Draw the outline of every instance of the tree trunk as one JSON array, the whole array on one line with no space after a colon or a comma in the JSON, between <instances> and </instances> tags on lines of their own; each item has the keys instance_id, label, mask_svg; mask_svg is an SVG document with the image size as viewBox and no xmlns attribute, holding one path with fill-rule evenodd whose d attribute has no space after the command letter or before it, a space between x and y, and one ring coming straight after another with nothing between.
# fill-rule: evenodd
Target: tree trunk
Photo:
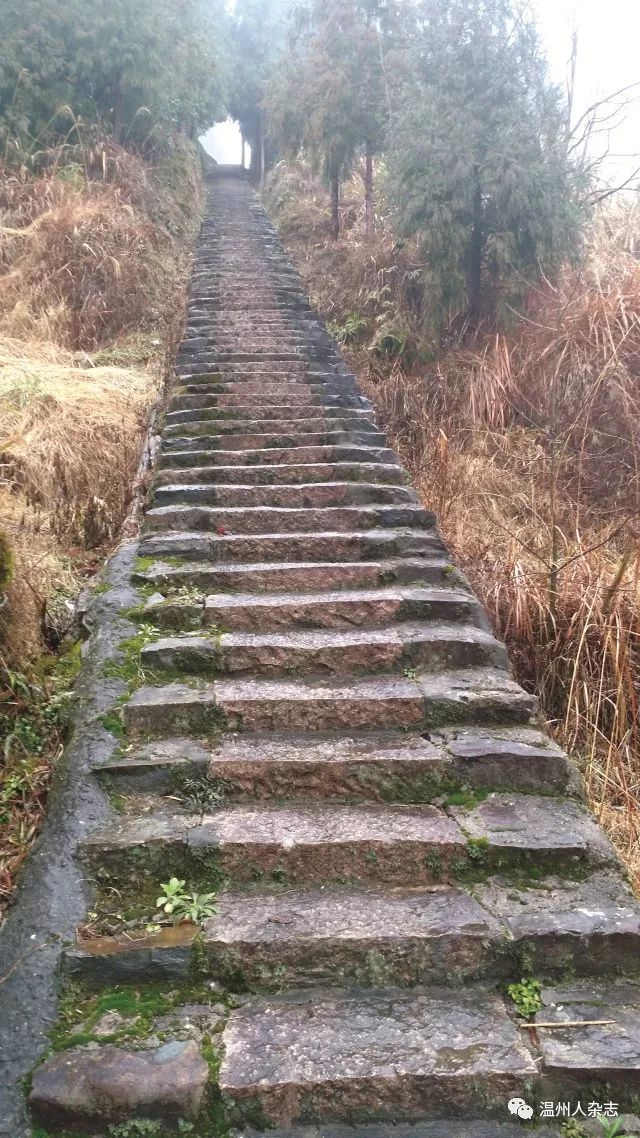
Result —
<instances>
[{"instance_id":1,"label":"tree trunk","mask_svg":"<svg viewBox=\"0 0 640 1138\"><path fill-rule=\"evenodd\" d=\"M246 166L246 142L243 134L242 136L241 141L241 165L244 170Z\"/></svg>"},{"instance_id":2,"label":"tree trunk","mask_svg":"<svg viewBox=\"0 0 640 1138\"><path fill-rule=\"evenodd\" d=\"M373 185L373 150L370 142L367 141L366 145L365 156L364 192L365 198L365 230L367 239L373 238L375 227Z\"/></svg>"},{"instance_id":3,"label":"tree trunk","mask_svg":"<svg viewBox=\"0 0 640 1138\"><path fill-rule=\"evenodd\" d=\"M335 241L339 237L340 229L339 202L340 194L339 176L332 173L330 186L331 190L331 236Z\"/></svg>"},{"instance_id":4,"label":"tree trunk","mask_svg":"<svg viewBox=\"0 0 640 1138\"><path fill-rule=\"evenodd\" d=\"M484 244L484 239L482 211L482 196L480 178L476 175L476 184L474 189L472 226L468 281L468 293L469 315L470 320L475 323L479 321L482 309L482 263Z\"/></svg>"}]
</instances>

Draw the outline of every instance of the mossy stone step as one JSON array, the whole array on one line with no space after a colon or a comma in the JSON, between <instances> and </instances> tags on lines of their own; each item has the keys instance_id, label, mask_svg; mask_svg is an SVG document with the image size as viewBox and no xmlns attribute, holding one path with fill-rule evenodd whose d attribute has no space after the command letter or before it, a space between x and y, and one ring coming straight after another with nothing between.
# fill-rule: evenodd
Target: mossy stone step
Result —
<instances>
[{"instance_id":1,"label":"mossy stone step","mask_svg":"<svg viewBox=\"0 0 640 1138\"><path fill-rule=\"evenodd\" d=\"M398 465L367 462L360 463L348 462L338 462L332 463L271 464L247 466L188 466L184 468L163 468L154 479L154 487L199 484L227 484L265 486L285 486L316 483L347 482L379 483L389 486L401 486L405 484L403 472Z\"/></svg>"},{"instance_id":2,"label":"mossy stone step","mask_svg":"<svg viewBox=\"0 0 640 1138\"><path fill-rule=\"evenodd\" d=\"M401 585L436 585L444 588L464 585L447 557L433 555L428 557L409 557L384 561L350 561L347 556L339 562L273 561L207 565L202 562L186 563L179 567L165 563L160 559L147 569L136 573L136 580L160 589L194 588L202 595L214 590L218 596L229 595L236 589L247 596L247 590L254 589L256 594L268 595L291 591L316 593L322 588L345 591L383 587L391 583Z\"/></svg>"},{"instance_id":3,"label":"mossy stone step","mask_svg":"<svg viewBox=\"0 0 640 1138\"><path fill-rule=\"evenodd\" d=\"M334 800L370 802L431 802L457 794L460 800L491 789L535 794L541 791L575 797L580 791L574 768L562 751L533 728L520 727L412 733L391 730L354 732L234 734L208 744L182 737L159 739L128 749L124 755L95 769L122 793L150 792L175 793L186 780L205 787L209 778L234 801L263 799Z\"/></svg>"},{"instance_id":4,"label":"mossy stone step","mask_svg":"<svg viewBox=\"0 0 640 1138\"><path fill-rule=\"evenodd\" d=\"M322 482L258 485L226 484L199 484L197 477L192 484L182 483L156 486L153 495L153 505L159 507L171 505L196 505L252 508L257 507L302 508L335 507L341 505L419 505L415 492L404 486L395 485L389 486L378 482L329 480Z\"/></svg>"},{"instance_id":5,"label":"mossy stone step","mask_svg":"<svg viewBox=\"0 0 640 1138\"><path fill-rule=\"evenodd\" d=\"M142 666L161 677L163 672L186 675L212 675L277 677L286 675L351 676L428 667L434 671L469 666L507 667L508 661L505 647L488 633L476 626L438 621L422 623L394 623L381 628L301 630L292 629L280 632L224 632L214 636L185 635L159 639L144 646L141 652Z\"/></svg>"},{"instance_id":6,"label":"mossy stone step","mask_svg":"<svg viewBox=\"0 0 640 1138\"><path fill-rule=\"evenodd\" d=\"M427 527L418 529L386 527L357 532L326 530L299 532L290 531L270 533L237 534L233 532L227 510L227 527L220 516L218 528L228 528L226 535L207 532L166 532L145 536L138 547L142 559L175 557L221 565L225 564L238 572L251 563L312 562L351 563L355 561L401 560L425 557L425 573L429 570L428 561L440 559L443 565L450 564L441 541L434 529ZM262 510L262 519L255 519L254 524L266 524L266 514ZM306 510L307 521L312 522ZM391 565L388 573L394 573Z\"/></svg>"},{"instance_id":7,"label":"mossy stone step","mask_svg":"<svg viewBox=\"0 0 640 1138\"><path fill-rule=\"evenodd\" d=\"M443 810L434 806L356 805L317 802L307 805L240 804L208 814L191 814L187 810L171 812L165 804L144 815L124 815L88 836L80 846L84 863L98 875L107 873L110 885L129 888L146 880L159 882L173 876L196 877L207 885L221 876L235 882L253 882L266 875L300 884L341 880L415 886L486 878L492 872L530 871L536 876L551 871L575 876L615 863L612 850L589 815L572 801L492 793L483 803L468 809L453 807Z\"/></svg>"}]
</instances>

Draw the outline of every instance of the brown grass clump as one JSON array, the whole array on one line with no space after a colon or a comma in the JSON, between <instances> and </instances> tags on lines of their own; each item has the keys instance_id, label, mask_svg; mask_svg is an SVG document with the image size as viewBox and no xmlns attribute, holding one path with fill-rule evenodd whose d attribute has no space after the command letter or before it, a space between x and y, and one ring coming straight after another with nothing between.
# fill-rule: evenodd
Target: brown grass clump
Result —
<instances>
[{"instance_id":1,"label":"brown grass clump","mask_svg":"<svg viewBox=\"0 0 640 1138\"><path fill-rule=\"evenodd\" d=\"M74 601L84 579L96 573L118 536L128 508L152 405L159 400L180 333L191 238L198 224L202 197L195 151L181 144L159 156L152 167L104 138L87 145L63 148L40 156L40 173L0 167L0 914L10 898L16 874L42 821L51 775L65 739L65 693L80 660L55 662L73 625Z\"/></svg>"},{"instance_id":2,"label":"brown grass clump","mask_svg":"<svg viewBox=\"0 0 640 1138\"><path fill-rule=\"evenodd\" d=\"M582 768L591 805L610 834L640 890L640 757L638 715L640 685L640 212L637 203L623 201L603 212L594 224L587 261L578 269L567 269L553 286L544 280L530 295L525 313L508 333L481 333L470 346L435 347L424 340L419 319L418 268L408 247L397 249L383 218L376 238L367 245L358 209L348 203L362 198L356 181L345 195L352 220L338 243L328 244L322 230L306 230L290 218L296 207L280 185L271 201L276 217L284 209L286 241L307 281L315 303L331 323L426 504L437 511L444 537L487 607L498 635L507 641L517 679L538 694L554 735L573 753ZM390 341L381 340L380 329L395 331ZM317 208L303 207L307 222Z\"/></svg>"}]
</instances>

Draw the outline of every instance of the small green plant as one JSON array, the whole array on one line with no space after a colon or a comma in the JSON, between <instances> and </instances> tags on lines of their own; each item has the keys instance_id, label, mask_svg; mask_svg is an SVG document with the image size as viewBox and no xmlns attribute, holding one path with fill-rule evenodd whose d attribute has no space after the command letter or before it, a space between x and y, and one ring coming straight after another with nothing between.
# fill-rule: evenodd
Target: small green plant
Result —
<instances>
[{"instance_id":1,"label":"small green plant","mask_svg":"<svg viewBox=\"0 0 640 1138\"><path fill-rule=\"evenodd\" d=\"M215 894L201 894L186 891L186 881L173 877L169 882L160 884L161 893L156 902L157 908L166 914L172 916L175 925L189 920L192 924L201 924L205 918L213 916L216 910L213 902Z\"/></svg>"},{"instance_id":2,"label":"small green plant","mask_svg":"<svg viewBox=\"0 0 640 1138\"><path fill-rule=\"evenodd\" d=\"M145 1119L133 1120L110 1126L108 1131L110 1138L161 1138L162 1132L161 1124L156 1121Z\"/></svg>"},{"instance_id":3,"label":"small green plant","mask_svg":"<svg viewBox=\"0 0 640 1138\"><path fill-rule=\"evenodd\" d=\"M508 985L508 993L521 1016L526 1019L532 1018L542 1007L541 991L542 985L540 981L533 979L522 979L520 983Z\"/></svg>"},{"instance_id":4,"label":"small green plant","mask_svg":"<svg viewBox=\"0 0 640 1138\"><path fill-rule=\"evenodd\" d=\"M622 1122L619 1118L607 1119L599 1116L598 1121L602 1130L603 1138L617 1138L623 1133L622 1126L623 1126Z\"/></svg>"},{"instance_id":5,"label":"small green plant","mask_svg":"<svg viewBox=\"0 0 640 1138\"><path fill-rule=\"evenodd\" d=\"M326 328L333 337L343 344L348 344L357 342L367 328L367 319L359 314L355 313L348 313L343 325L336 321L329 321Z\"/></svg>"},{"instance_id":6,"label":"small green plant","mask_svg":"<svg viewBox=\"0 0 640 1138\"><path fill-rule=\"evenodd\" d=\"M574 1118L565 1122L561 1126L561 1133L564 1138L586 1138L586 1133L583 1128Z\"/></svg>"}]
</instances>

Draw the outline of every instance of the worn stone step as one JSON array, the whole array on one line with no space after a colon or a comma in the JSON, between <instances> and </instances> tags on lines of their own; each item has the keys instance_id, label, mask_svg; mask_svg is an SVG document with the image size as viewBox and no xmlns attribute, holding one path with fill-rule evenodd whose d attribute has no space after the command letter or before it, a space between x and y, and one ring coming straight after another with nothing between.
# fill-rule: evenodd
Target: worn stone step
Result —
<instances>
[{"instance_id":1,"label":"worn stone step","mask_svg":"<svg viewBox=\"0 0 640 1138\"><path fill-rule=\"evenodd\" d=\"M260 403L244 399L239 404L221 402L221 396L213 406L171 412L167 414L165 433L175 435L176 428L184 426L186 431L213 425L220 430L247 430L247 425L256 430L265 430L283 429L311 431L324 428L328 422L340 425L357 425L363 430L377 429L368 410L348 403L310 403L297 405L296 401L277 403Z\"/></svg>"},{"instance_id":2,"label":"worn stone step","mask_svg":"<svg viewBox=\"0 0 640 1138\"><path fill-rule=\"evenodd\" d=\"M172 1127L199 1116L209 1078L209 1067L195 1040L176 1039L138 1049L109 1045L67 1049L51 1056L33 1071L28 1103L34 1120L50 1129L78 1132L104 1132L108 1125L122 1123L127 1129L131 1119L160 1118Z\"/></svg>"},{"instance_id":3,"label":"worn stone step","mask_svg":"<svg viewBox=\"0 0 640 1138\"><path fill-rule=\"evenodd\" d=\"M578 883L549 878L536 888L505 886L495 878L486 885L462 888L456 886L390 887L327 885L255 893L224 891L217 896L215 915L203 923L198 961L200 974L219 981L231 989L272 991L326 984L336 987L380 988L389 985L437 984L450 988L470 980L492 977L506 982L520 978L524 956L547 977L562 977L570 968L574 975L609 978L613 974L636 978L640 970L640 904L607 874L597 873ZM65 952L66 973L96 986L164 979L187 979L190 974L195 927L184 925L149 934L144 930L119 936L82 940Z\"/></svg>"},{"instance_id":4,"label":"worn stone step","mask_svg":"<svg viewBox=\"0 0 640 1138\"><path fill-rule=\"evenodd\" d=\"M281 487L339 482L370 484L380 484L388 486L405 486L406 482L401 468L397 465L369 463L344 463L281 464L244 466L193 466L180 469L162 469L153 481L156 487L174 487L178 485L212 485L277 486Z\"/></svg>"},{"instance_id":5,"label":"worn stone step","mask_svg":"<svg viewBox=\"0 0 640 1138\"><path fill-rule=\"evenodd\" d=\"M215 916L205 922L202 934L201 972L231 988L277 990L283 986L307 987L320 983L379 987L386 984L439 983L444 985L491 975L506 975L506 955L498 953L502 928L466 891L449 887L366 889L329 886L319 889L289 889L285 893L250 895L225 892L217 896ZM150 973L167 977L180 966L185 977L188 973L192 937L161 933L152 938L104 938L97 944L87 941L66 952L67 972L95 984L116 983Z\"/></svg>"},{"instance_id":6,"label":"worn stone step","mask_svg":"<svg viewBox=\"0 0 640 1138\"><path fill-rule=\"evenodd\" d=\"M269 879L295 883L368 882L408 886L457 882L501 872L525 871L538 877L547 871L574 877L615 863L614 853L591 816L571 800L494 793L476 807L441 809L432 805L347 805L318 802L306 805L241 804L209 813L169 812L161 798L158 809L141 815L125 814L88 835L81 844L81 858L91 871L115 886L166 880L165 874L200 880L208 886L220 875L239 884Z\"/></svg>"},{"instance_id":7,"label":"worn stone step","mask_svg":"<svg viewBox=\"0 0 640 1138\"><path fill-rule=\"evenodd\" d=\"M346 562L412 558L423 556L429 559L444 557L444 546L433 529L383 529L379 528L368 531L354 532L320 531L241 534L230 532L224 536L205 532L185 533L168 531L144 537L139 548L141 558L179 557L215 563L288 562ZM226 528L233 531L228 522ZM220 517L220 526L225 525Z\"/></svg>"},{"instance_id":8,"label":"worn stone step","mask_svg":"<svg viewBox=\"0 0 640 1138\"><path fill-rule=\"evenodd\" d=\"M534 1017L536 1023L578 1023L585 1020L585 1027L548 1030L540 1028L538 1032L546 1097L567 1096L578 1097L593 1086L606 1089L606 1099L616 1099L622 1113L637 1108L640 1085L640 988L637 983L586 979L544 988L542 992L543 1007ZM592 1025L594 1020L608 1021L602 1026Z\"/></svg>"},{"instance_id":9,"label":"worn stone step","mask_svg":"<svg viewBox=\"0 0 640 1138\"><path fill-rule=\"evenodd\" d=\"M405 587L372 589L298 594L277 593L262 595L256 593L223 595L219 594L207 597L202 616L205 625L213 625L231 631L250 631L261 632L302 628L349 629L381 626L392 621L439 620L462 622L484 628L486 622L479 601L469 593L453 588L415 588Z\"/></svg>"},{"instance_id":10,"label":"worn stone step","mask_svg":"<svg viewBox=\"0 0 640 1138\"><path fill-rule=\"evenodd\" d=\"M284 632L223 632L215 636L179 636L159 639L144 646L141 652L142 666L160 677L165 670L177 675L259 675L264 678L288 675L345 676L428 668L434 671L455 668L487 666L506 669L509 665L506 650L494 637L476 626L434 621L429 623L399 623L378 629L320 630L291 630Z\"/></svg>"},{"instance_id":11,"label":"worn stone step","mask_svg":"<svg viewBox=\"0 0 640 1138\"><path fill-rule=\"evenodd\" d=\"M199 440L191 440L192 445L188 445L183 451L164 447L159 456L159 466L161 470L165 468L198 467L212 468L221 466L254 468L259 471L271 465L291 467L296 470L305 465L324 463L367 464L367 468L381 463L384 467L392 466L401 471L394 452L378 447L341 445L337 446L295 447L289 449L269 448L258 450L219 452L201 449Z\"/></svg>"},{"instance_id":12,"label":"worn stone step","mask_svg":"<svg viewBox=\"0 0 640 1138\"><path fill-rule=\"evenodd\" d=\"M386 486L378 482L352 481L332 481L277 485L207 484L198 484L197 479L191 484L182 483L156 486L153 495L153 501L156 506L175 505L210 505L238 507L280 507L291 508L375 504L385 505L404 504L415 505L419 502L414 491L404 486Z\"/></svg>"},{"instance_id":13,"label":"worn stone step","mask_svg":"<svg viewBox=\"0 0 640 1138\"><path fill-rule=\"evenodd\" d=\"M538 1088L539 1076L531 1043L509 1016L500 997L481 986L455 992L434 988L408 994L394 989L379 993L365 992L348 995L318 992L253 1000L232 1014L224 1034L225 1054L219 1078L223 1095L233 1102L238 1115L250 1118L259 1112L266 1126L289 1125L317 1120L358 1122L371 1119L392 1121L470 1117L481 1107L485 1116L504 1119L507 1100L523 1094L523 1088Z\"/></svg>"},{"instance_id":14,"label":"worn stone step","mask_svg":"<svg viewBox=\"0 0 640 1138\"><path fill-rule=\"evenodd\" d=\"M270 1129L266 1135L251 1128L239 1134L237 1138L522 1138L523 1128L518 1125L483 1120L467 1121L453 1121L440 1120L436 1122L421 1122L417 1124L395 1125L384 1123L368 1123L364 1126L322 1125L307 1125L293 1129ZM562 1131L544 1126L535 1128L535 1138L561 1138Z\"/></svg>"},{"instance_id":15,"label":"worn stone step","mask_svg":"<svg viewBox=\"0 0 640 1138\"><path fill-rule=\"evenodd\" d=\"M245 595L249 589L257 593L274 594L279 590L286 593L292 591L317 593L322 587L337 590L348 590L361 587L372 588L389 584L432 584L450 587L464 586L463 580L444 554L435 553L430 556L379 561L342 562L280 562L276 561L205 566L198 562L176 567L158 562L147 570L135 573L135 579L145 584L152 584L161 590L192 588L203 594L212 591L228 593L238 590ZM159 627L164 627L160 618Z\"/></svg>"},{"instance_id":16,"label":"worn stone step","mask_svg":"<svg viewBox=\"0 0 640 1138\"><path fill-rule=\"evenodd\" d=\"M223 679L197 686L175 684L140 688L124 706L125 723L133 730L164 734L179 730L197 734L223 722L230 728L241 727L246 730L298 730L323 731L341 728L354 729L380 727L437 727L463 723L528 723L537 703L503 672L487 668L468 668L463 670L419 675L415 678L383 677L352 680L310 680L298 683L284 680Z\"/></svg>"},{"instance_id":17,"label":"worn stone step","mask_svg":"<svg viewBox=\"0 0 640 1138\"><path fill-rule=\"evenodd\" d=\"M254 506L232 507L184 506L176 505L157 507L148 510L145 519L145 530L196 531L215 531L222 528L229 534L242 535L284 535L331 530L337 533L372 530L376 527L384 528L431 529L435 526L435 516L419 505L410 502L406 504L353 506L285 507Z\"/></svg>"},{"instance_id":18,"label":"worn stone step","mask_svg":"<svg viewBox=\"0 0 640 1138\"><path fill-rule=\"evenodd\" d=\"M244 449L234 440L245 437L261 437L261 446L268 446L267 438L279 437L305 440L315 436L357 432L359 436L384 445L384 436L367 415L359 416L350 409L339 408L339 414L330 414L328 409L312 416L296 416L295 412L280 416L269 415L262 417L251 412L244 416L236 414L235 409L228 413L223 409L218 413L199 414L199 418L171 421L165 426L164 435L167 440L184 437L201 439L220 436L224 438L231 449Z\"/></svg>"},{"instance_id":19,"label":"worn stone step","mask_svg":"<svg viewBox=\"0 0 640 1138\"><path fill-rule=\"evenodd\" d=\"M412 803L462 799L476 791L484 795L489 787L500 791L580 796L581 788L572 763L542 732L528 727L508 728L449 730L428 733L385 730L356 732L231 734L207 745L188 738L164 738L128 748L122 756L96 768L121 793L172 793L184 781L210 778L224 787L233 800L284 799Z\"/></svg>"},{"instance_id":20,"label":"worn stone step","mask_svg":"<svg viewBox=\"0 0 640 1138\"><path fill-rule=\"evenodd\" d=\"M183 427L170 427L165 435L164 450L169 453L172 443L175 450L219 451L225 453L224 461L227 465L231 460L226 457L226 451L259 451L261 456L254 461L269 461L264 456L264 452L271 450L291 451L292 449L343 446L351 448L370 447L384 447L386 440L383 433L372 428L364 430L361 423L342 426L339 421L326 419L317 430L309 431L293 427L289 431L279 421L267 430L253 429L254 424L247 422L236 424L237 428L221 433L214 433L210 424L187 424ZM227 428L230 423L220 420ZM262 423L257 426L261 428L266 424ZM214 461L212 453L209 462ZM301 419L297 425L303 424Z\"/></svg>"}]
</instances>

